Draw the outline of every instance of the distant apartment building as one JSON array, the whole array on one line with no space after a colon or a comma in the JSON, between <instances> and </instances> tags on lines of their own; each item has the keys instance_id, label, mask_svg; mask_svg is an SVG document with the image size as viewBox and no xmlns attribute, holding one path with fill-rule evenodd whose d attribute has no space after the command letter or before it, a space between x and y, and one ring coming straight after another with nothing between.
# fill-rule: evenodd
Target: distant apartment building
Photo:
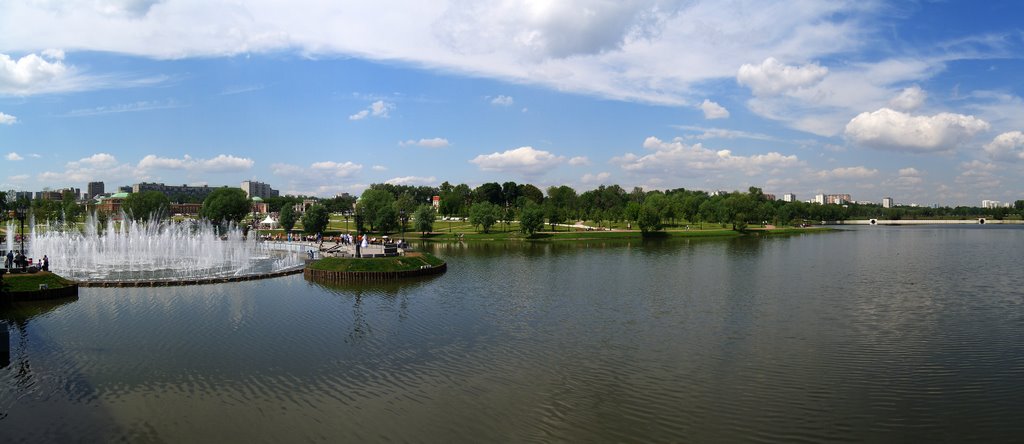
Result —
<instances>
[{"instance_id":1,"label":"distant apartment building","mask_svg":"<svg viewBox=\"0 0 1024 444\"><path fill-rule=\"evenodd\" d=\"M240 188L245 191L248 198L256 197L265 198L275 197L279 196L279 191L272 189L270 185L268 184L256 181L243 181Z\"/></svg>"},{"instance_id":2,"label":"distant apartment building","mask_svg":"<svg viewBox=\"0 0 1024 444\"><path fill-rule=\"evenodd\" d=\"M840 205L849 203L852 199L850 194L829 194L825 196L825 203L832 204L836 204Z\"/></svg>"},{"instance_id":3,"label":"distant apartment building","mask_svg":"<svg viewBox=\"0 0 1024 444\"><path fill-rule=\"evenodd\" d=\"M776 200L776 196L773 194L766 193L762 193L763 197L764 195L765 200L771 201L775 201Z\"/></svg>"},{"instance_id":4,"label":"distant apartment building","mask_svg":"<svg viewBox=\"0 0 1024 444\"><path fill-rule=\"evenodd\" d=\"M794 193L785 193L783 196L783 201L786 202L794 202L796 201L796 197Z\"/></svg>"},{"instance_id":5,"label":"distant apartment building","mask_svg":"<svg viewBox=\"0 0 1024 444\"><path fill-rule=\"evenodd\" d=\"M882 204L883 208L891 208L895 205L894 204L893 198L889 197L884 197L882 200Z\"/></svg>"},{"instance_id":6,"label":"distant apartment building","mask_svg":"<svg viewBox=\"0 0 1024 444\"><path fill-rule=\"evenodd\" d=\"M181 196L202 200L204 199L217 188L204 185L202 186L192 186L184 185L178 186L170 185L166 185L162 183L152 183L142 182L132 186L131 193L138 193L148 191L155 191L160 192L172 199Z\"/></svg>"},{"instance_id":7,"label":"distant apartment building","mask_svg":"<svg viewBox=\"0 0 1024 444\"><path fill-rule=\"evenodd\" d=\"M825 194L816 194L813 200L813 203L820 204L825 204L827 199Z\"/></svg>"},{"instance_id":8,"label":"distant apartment building","mask_svg":"<svg viewBox=\"0 0 1024 444\"><path fill-rule=\"evenodd\" d=\"M104 182L89 182L87 185L87 193L89 198L94 198L105 193Z\"/></svg>"},{"instance_id":9,"label":"distant apartment building","mask_svg":"<svg viewBox=\"0 0 1024 444\"><path fill-rule=\"evenodd\" d=\"M992 200L983 200L981 206L983 208L997 208L1001 207L1001 203L1000 201Z\"/></svg>"},{"instance_id":10,"label":"distant apartment building","mask_svg":"<svg viewBox=\"0 0 1024 444\"><path fill-rule=\"evenodd\" d=\"M133 188L132 186L119 186L117 192L120 193L131 193Z\"/></svg>"}]
</instances>

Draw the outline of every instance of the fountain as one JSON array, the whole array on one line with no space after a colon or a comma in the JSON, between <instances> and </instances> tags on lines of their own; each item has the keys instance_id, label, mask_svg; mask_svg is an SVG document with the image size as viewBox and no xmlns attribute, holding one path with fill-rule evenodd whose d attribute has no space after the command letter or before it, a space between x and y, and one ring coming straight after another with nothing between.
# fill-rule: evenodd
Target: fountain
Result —
<instances>
[{"instance_id":1,"label":"fountain","mask_svg":"<svg viewBox=\"0 0 1024 444\"><path fill-rule=\"evenodd\" d=\"M71 279L86 283L113 282L162 282L199 281L262 275L301 269L304 263L302 250L299 246L259 242L254 235L250 240L244 237L241 228L233 224L219 236L213 224L203 221L169 222L165 221L139 222L123 217L119 224L112 221L103 229L98 228L97 218L94 214L87 216L84 230L75 225L53 225L42 233L37 232L33 223L26 245L27 255L39 261L45 253L49 258L51 271Z\"/></svg>"}]
</instances>

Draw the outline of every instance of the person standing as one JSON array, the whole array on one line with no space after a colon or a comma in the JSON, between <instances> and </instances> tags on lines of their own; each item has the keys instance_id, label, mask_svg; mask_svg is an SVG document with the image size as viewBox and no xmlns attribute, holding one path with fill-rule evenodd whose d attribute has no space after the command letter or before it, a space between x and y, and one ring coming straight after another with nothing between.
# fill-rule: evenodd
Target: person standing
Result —
<instances>
[{"instance_id":1,"label":"person standing","mask_svg":"<svg viewBox=\"0 0 1024 444\"><path fill-rule=\"evenodd\" d=\"M11 269L13 264L14 258L13 250L9 250L6 256L5 257L5 268L10 269Z\"/></svg>"},{"instance_id":2,"label":"person standing","mask_svg":"<svg viewBox=\"0 0 1024 444\"><path fill-rule=\"evenodd\" d=\"M41 270L44 271L49 271L49 261L48 256L44 254L44 255L41 261Z\"/></svg>"}]
</instances>

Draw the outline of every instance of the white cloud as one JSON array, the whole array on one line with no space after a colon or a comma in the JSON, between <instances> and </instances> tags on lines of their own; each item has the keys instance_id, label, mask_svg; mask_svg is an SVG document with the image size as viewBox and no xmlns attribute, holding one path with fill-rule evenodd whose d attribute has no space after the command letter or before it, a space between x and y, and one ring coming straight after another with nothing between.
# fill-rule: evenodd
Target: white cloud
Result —
<instances>
[{"instance_id":1,"label":"white cloud","mask_svg":"<svg viewBox=\"0 0 1024 444\"><path fill-rule=\"evenodd\" d=\"M36 54L28 54L16 60L5 54L0 54L0 94L27 95L52 89L63 77L68 75L71 71L62 61L63 53L45 52L42 57ZM58 54L62 57L53 57Z\"/></svg>"},{"instance_id":2,"label":"white cloud","mask_svg":"<svg viewBox=\"0 0 1024 444\"><path fill-rule=\"evenodd\" d=\"M973 116L948 113L942 113L931 116L915 116L886 108L873 112L864 112L852 119L846 126L845 134L848 139L861 145L881 149L900 151L925 152L948 151L953 150L978 133L989 129L988 123Z\"/></svg>"},{"instance_id":3,"label":"white cloud","mask_svg":"<svg viewBox=\"0 0 1024 444\"><path fill-rule=\"evenodd\" d=\"M869 168L862 166L857 166L855 167L843 167L819 172L818 176L823 179L864 179L874 177L878 175L878 170Z\"/></svg>"},{"instance_id":4,"label":"white cloud","mask_svg":"<svg viewBox=\"0 0 1024 444\"><path fill-rule=\"evenodd\" d=\"M744 64L738 71L737 80L739 84L750 88L756 96L772 96L808 87L818 83L828 74L828 68L813 63L800 66L787 65L780 62L773 57L769 57L759 65Z\"/></svg>"},{"instance_id":5,"label":"white cloud","mask_svg":"<svg viewBox=\"0 0 1024 444\"><path fill-rule=\"evenodd\" d=\"M586 183L597 183L606 181L611 177L610 173L606 172L602 172L595 174L584 174L581 179L581 182Z\"/></svg>"},{"instance_id":6,"label":"white cloud","mask_svg":"<svg viewBox=\"0 0 1024 444\"><path fill-rule=\"evenodd\" d=\"M374 102L367 108L349 116L349 120L361 120L367 117L388 118L390 117L389 112L395 108L394 103L392 103L379 100Z\"/></svg>"},{"instance_id":7,"label":"white cloud","mask_svg":"<svg viewBox=\"0 0 1024 444\"><path fill-rule=\"evenodd\" d=\"M46 183L70 183L96 181L110 181L131 180L141 178L137 173L136 168L129 164L119 162L116 157L108 153L98 153L91 156L67 163L63 172L46 171L38 175L38 181Z\"/></svg>"},{"instance_id":8,"label":"white cloud","mask_svg":"<svg viewBox=\"0 0 1024 444\"><path fill-rule=\"evenodd\" d=\"M490 103L494 105L503 106L512 106L515 102L512 96L499 95L491 100Z\"/></svg>"},{"instance_id":9,"label":"white cloud","mask_svg":"<svg viewBox=\"0 0 1024 444\"><path fill-rule=\"evenodd\" d=\"M705 118L709 120L727 118L731 115L727 109L715 102L705 99L699 107L703 111Z\"/></svg>"},{"instance_id":10,"label":"white cloud","mask_svg":"<svg viewBox=\"0 0 1024 444\"><path fill-rule=\"evenodd\" d=\"M15 152L9 152L5 157L7 160L12 161L19 161L25 159L17 153Z\"/></svg>"},{"instance_id":11,"label":"white cloud","mask_svg":"<svg viewBox=\"0 0 1024 444\"><path fill-rule=\"evenodd\" d=\"M450 144L448 140L444 138L432 138L426 139L400 141L399 144L401 146L414 146L430 148L442 148L450 146Z\"/></svg>"},{"instance_id":12,"label":"white cloud","mask_svg":"<svg viewBox=\"0 0 1024 444\"><path fill-rule=\"evenodd\" d=\"M0 112L0 124L8 125L12 125L17 122L17 118L15 116L7 114Z\"/></svg>"},{"instance_id":13,"label":"white cloud","mask_svg":"<svg viewBox=\"0 0 1024 444\"><path fill-rule=\"evenodd\" d=\"M747 139L769 141L775 141L778 139L766 134L745 132L745 131L734 130L719 128L707 128L698 126L686 125L678 125L673 127L683 130L688 131L700 132L700 134L693 134L685 136L688 139L696 139L700 140L715 139Z\"/></svg>"},{"instance_id":14,"label":"white cloud","mask_svg":"<svg viewBox=\"0 0 1024 444\"><path fill-rule=\"evenodd\" d=\"M162 58L206 57L294 50L304 55L348 55L377 60L402 62L473 75L543 85L560 90L589 93L611 98L678 104L687 103L690 86L703 81L732 76L743 63L772 56L782 60L811 59L856 49L873 24L868 18L884 5L859 2L803 2L791 0L767 7L755 0L741 0L726 7L713 0L682 2L660 0L527 2L513 1L457 1L334 2L224 1L78 1L0 2L0 29L4 29L4 46L12 51L31 51L36 48L61 47Z\"/></svg>"},{"instance_id":15,"label":"white cloud","mask_svg":"<svg viewBox=\"0 0 1024 444\"><path fill-rule=\"evenodd\" d=\"M8 176L7 180L11 182L24 182L30 179L31 176L26 174L21 174L23 175L18 175Z\"/></svg>"},{"instance_id":16,"label":"white cloud","mask_svg":"<svg viewBox=\"0 0 1024 444\"><path fill-rule=\"evenodd\" d=\"M384 182L386 183L396 185L436 185L438 182L436 177L432 176L427 177L413 176L405 176L403 177L395 177Z\"/></svg>"},{"instance_id":17,"label":"white cloud","mask_svg":"<svg viewBox=\"0 0 1024 444\"><path fill-rule=\"evenodd\" d=\"M889 105L895 109L905 111L912 111L917 109L923 104L927 97L927 93L922 90L918 85L913 85L913 86L906 88L896 97L889 101Z\"/></svg>"},{"instance_id":18,"label":"white cloud","mask_svg":"<svg viewBox=\"0 0 1024 444\"><path fill-rule=\"evenodd\" d=\"M587 157L583 156L576 156L569 159L568 164L572 166L583 166L590 165L591 161Z\"/></svg>"},{"instance_id":19,"label":"white cloud","mask_svg":"<svg viewBox=\"0 0 1024 444\"><path fill-rule=\"evenodd\" d=\"M386 171L388 168L382 165L374 165L370 168L374 171Z\"/></svg>"},{"instance_id":20,"label":"white cloud","mask_svg":"<svg viewBox=\"0 0 1024 444\"><path fill-rule=\"evenodd\" d=\"M331 161L323 161L311 164L310 168L314 171L336 177L341 178L347 178L359 172L364 166L348 161L342 163Z\"/></svg>"},{"instance_id":21,"label":"white cloud","mask_svg":"<svg viewBox=\"0 0 1024 444\"><path fill-rule=\"evenodd\" d=\"M187 155L182 158L165 158L154 155L146 155L137 165L138 169L143 172L156 169L163 169L197 171L212 173L243 171L253 168L254 162L252 159L236 157L236 156L222 154L210 159L197 159Z\"/></svg>"},{"instance_id":22,"label":"white cloud","mask_svg":"<svg viewBox=\"0 0 1024 444\"><path fill-rule=\"evenodd\" d=\"M921 175L921 172L915 168L911 167L906 167L908 168L903 168L898 171L899 177L917 177Z\"/></svg>"},{"instance_id":23,"label":"white cloud","mask_svg":"<svg viewBox=\"0 0 1024 444\"><path fill-rule=\"evenodd\" d=\"M995 160L1016 161L1024 160L1024 134L1020 131L1012 131L1000 134L993 139L990 143L984 145L984 151L990 158Z\"/></svg>"},{"instance_id":24,"label":"white cloud","mask_svg":"<svg viewBox=\"0 0 1024 444\"><path fill-rule=\"evenodd\" d=\"M730 150L714 150L706 148L701 144L687 145L679 137L668 143L652 136L645 139L643 147L654 152L641 156L631 153L611 159L613 163L619 164L624 170L632 172L678 175L698 171L736 171L749 175L760 173L767 169L783 168L799 166L804 164L794 155L785 156L777 152L771 152L747 156L733 155Z\"/></svg>"},{"instance_id":25,"label":"white cloud","mask_svg":"<svg viewBox=\"0 0 1024 444\"><path fill-rule=\"evenodd\" d=\"M551 169L564 162L565 158L542 150L537 150L529 146L525 146L499 153L495 152L491 154L480 155L469 161L485 171L517 172L523 174L538 174Z\"/></svg>"}]
</instances>

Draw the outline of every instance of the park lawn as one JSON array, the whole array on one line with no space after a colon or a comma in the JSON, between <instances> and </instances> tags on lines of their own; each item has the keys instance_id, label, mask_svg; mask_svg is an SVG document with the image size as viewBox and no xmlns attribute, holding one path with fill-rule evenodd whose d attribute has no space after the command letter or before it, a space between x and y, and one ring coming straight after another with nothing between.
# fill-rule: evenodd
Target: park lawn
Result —
<instances>
[{"instance_id":1,"label":"park lawn","mask_svg":"<svg viewBox=\"0 0 1024 444\"><path fill-rule=\"evenodd\" d=\"M346 272L386 272L419 270L423 265L436 266L444 264L442 260L428 253L416 252L410 252L403 256L379 258L324 258L311 263L308 268L318 270Z\"/></svg>"},{"instance_id":2,"label":"park lawn","mask_svg":"<svg viewBox=\"0 0 1024 444\"><path fill-rule=\"evenodd\" d=\"M15 274L7 273L3 275L3 280L10 292L17 292L34 291L38 290L40 284L45 284L51 289L67 287L75 283L53 273L41 271L36 273L31 273Z\"/></svg>"}]
</instances>

